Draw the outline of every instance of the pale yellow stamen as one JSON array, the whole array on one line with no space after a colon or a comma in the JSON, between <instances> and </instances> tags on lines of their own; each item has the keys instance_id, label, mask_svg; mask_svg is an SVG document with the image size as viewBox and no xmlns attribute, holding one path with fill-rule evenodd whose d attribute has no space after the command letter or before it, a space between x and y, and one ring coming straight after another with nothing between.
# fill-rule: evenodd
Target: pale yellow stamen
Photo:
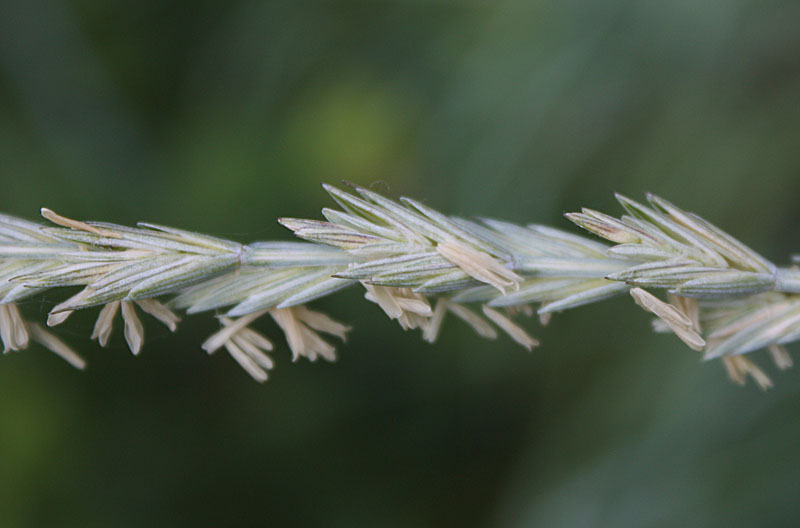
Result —
<instances>
[{"instance_id":1,"label":"pale yellow stamen","mask_svg":"<svg viewBox=\"0 0 800 528\"><path fill-rule=\"evenodd\" d=\"M488 322L468 308L457 303L448 303L447 308L451 312L473 328L474 331L480 336L489 339L497 339L497 332Z\"/></svg>"},{"instance_id":2,"label":"pale yellow stamen","mask_svg":"<svg viewBox=\"0 0 800 528\"><path fill-rule=\"evenodd\" d=\"M675 307L691 321L691 328L699 333L700 331L700 314L699 303L697 299L679 296L672 294L668 294L668 299L671 305Z\"/></svg>"},{"instance_id":3,"label":"pale yellow stamen","mask_svg":"<svg viewBox=\"0 0 800 528\"><path fill-rule=\"evenodd\" d=\"M73 312L72 310L68 310L55 313L53 312L49 313L47 317L47 326L53 327L58 325L64 322Z\"/></svg>"},{"instance_id":4,"label":"pale yellow stamen","mask_svg":"<svg viewBox=\"0 0 800 528\"><path fill-rule=\"evenodd\" d=\"M28 346L29 338L25 323L15 304L11 303L0 305L0 340L2 340L4 348L3 352L22 350Z\"/></svg>"},{"instance_id":5,"label":"pale yellow stamen","mask_svg":"<svg viewBox=\"0 0 800 528\"><path fill-rule=\"evenodd\" d=\"M244 328L253 321L265 314L267 310L260 311L248 314L239 318L234 321L227 319L230 323L207 339L201 346L210 355L223 346L235 334L240 330Z\"/></svg>"},{"instance_id":6,"label":"pale yellow stamen","mask_svg":"<svg viewBox=\"0 0 800 528\"><path fill-rule=\"evenodd\" d=\"M343 341L346 341L347 334L352 328L349 326L336 321L325 314L320 312L313 311L304 306L298 306L294 308L295 316L312 329L336 336Z\"/></svg>"},{"instance_id":7,"label":"pale yellow stamen","mask_svg":"<svg viewBox=\"0 0 800 528\"><path fill-rule=\"evenodd\" d=\"M113 322L120 306L120 301L114 301L104 306L101 310L96 321L93 331L90 338L93 339L97 339L101 347L105 347L108 343L113 330Z\"/></svg>"},{"instance_id":8,"label":"pale yellow stamen","mask_svg":"<svg viewBox=\"0 0 800 528\"><path fill-rule=\"evenodd\" d=\"M705 345L705 341L693 328L693 323L692 319L672 305L665 303L645 290L638 288L634 288L629 292L638 305L647 311L656 315L685 343L694 350L701 351Z\"/></svg>"},{"instance_id":9,"label":"pale yellow stamen","mask_svg":"<svg viewBox=\"0 0 800 528\"><path fill-rule=\"evenodd\" d=\"M785 370L793 366L793 361L788 351L783 345L774 344L767 347L770 353L776 366L781 370Z\"/></svg>"},{"instance_id":10,"label":"pale yellow stamen","mask_svg":"<svg viewBox=\"0 0 800 528\"><path fill-rule=\"evenodd\" d=\"M420 328L424 331L430 323L429 319L434 314L426 297L407 288L399 288L379 286L363 283L367 291L365 295L366 299L378 304L391 319L396 319L404 330Z\"/></svg>"},{"instance_id":11,"label":"pale yellow stamen","mask_svg":"<svg viewBox=\"0 0 800 528\"><path fill-rule=\"evenodd\" d=\"M449 261L457 266L467 274L476 279L497 288L501 293L505 294L508 287L513 287L517 290L522 279L496 259L465 244L454 240L449 240L436 245L437 252Z\"/></svg>"},{"instance_id":12,"label":"pale yellow stamen","mask_svg":"<svg viewBox=\"0 0 800 528\"><path fill-rule=\"evenodd\" d=\"M74 307L80 304L94 291L88 288L85 288L68 299L60 303L53 308L48 315L48 326L54 326L61 323L74 311ZM62 316L57 314L66 314Z\"/></svg>"},{"instance_id":13,"label":"pale yellow stamen","mask_svg":"<svg viewBox=\"0 0 800 528\"><path fill-rule=\"evenodd\" d=\"M292 361L296 361L299 357L307 354L306 348L304 344L299 322L291 313L291 307L284 309L276 309L269 312L277 324L283 331L293 355Z\"/></svg>"},{"instance_id":14,"label":"pale yellow stamen","mask_svg":"<svg viewBox=\"0 0 800 528\"><path fill-rule=\"evenodd\" d=\"M391 294L390 288L363 283L367 291L365 295L366 299L379 305L390 319L397 319L403 314L403 310L396 301L395 296Z\"/></svg>"},{"instance_id":15,"label":"pale yellow stamen","mask_svg":"<svg viewBox=\"0 0 800 528\"><path fill-rule=\"evenodd\" d=\"M16 304L10 303L6 305L12 322L13 338L16 345L19 349L26 349L29 343L29 336L25 322Z\"/></svg>"},{"instance_id":16,"label":"pale yellow stamen","mask_svg":"<svg viewBox=\"0 0 800 528\"><path fill-rule=\"evenodd\" d=\"M236 344L232 341L227 341L224 345L230 355L252 378L261 383L267 380L268 376L265 370L260 367L255 361Z\"/></svg>"},{"instance_id":17,"label":"pale yellow stamen","mask_svg":"<svg viewBox=\"0 0 800 528\"><path fill-rule=\"evenodd\" d=\"M46 219L57 225L83 231L89 232L94 234L111 238L122 238L121 234L108 230L99 228L80 221L75 220L64 217L47 208L41 208L41 215Z\"/></svg>"},{"instance_id":18,"label":"pale yellow stamen","mask_svg":"<svg viewBox=\"0 0 800 528\"><path fill-rule=\"evenodd\" d=\"M78 369L83 370L86 366L85 360L75 353L71 348L42 326L36 323L29 323L28 328L32 339L44 346Z\"/></svg>"},{"instance_id":19,"label":"pale yellow stamen","mask_svg":"<svg viewBox=\"0 0 800 528\"><path fill-rule=\"evenodd\" d=\"M329 361L336 361L335 347L320 337L314 330L325 332L343 338L349 328L320 313L312 311L302 306L270 310L270 314L286 335L287 341L293 354L293 362L302 356L314 361L320 356Z\"/></svg>"},{"instance_id":20,"label":"pale yellow stamen","mask_svg":"<svg viewBox=\"0 0 800 528\"><path fill-rule=\"evenodd\" d=\"M274 367L274 363L271 358L264 353L265 352L245 336L244 332L240 331L239 333L233 336L232 341L243 350L262 368L269 370Z\"/></svg>"},{"instance_id":21,"label":"pale yellow stamen","mask_svg":"<svg viewBox=\"0 0 800 528\"><path fill-rule=\"evenodd\" d=\"M269 351L273 350L273 345L266 337L248 327L244 327L234 336L236 337L240 336L246 339L261 350Z\"/></svg>"},{"instance_id":22,"label":"pale yellow stamen","mask_svg":"<svg viewBox=\"0 0 800 528\"><path fill-rule=\"evenodd\" d=\"M728 376L731 381L739 385L745 385L745 376L739 369L736 362L734 361L734 357L723 357L722 360Z\"/></svg>"},{"instance_id":23,"label":"pale yellow stamen","mask_svg":"<svg viewBox=\"0 0 800 528\"><path fill-rule=\"evenodd\" d=\"M427 300L423 299L406 298L402 297L397 297L396 300L397 304L405 311L415 313L424 316L431 316L433 312Z\"/></svg>"},{"instance_id":24,"label":"pale yellow stamen","mask_svg":"<svg viewBox=\"0 0 800 528\"><path fill-rule=\"evenodd\" d=\"M770 379L760 368L743 356L730 356L722 358L730 379L740 385L744 385L745 381L745 376L750 375L763 391L774 387Z\"/></svg>"},{"instance_id":25,"label":"pale yellow stamen","mask_svg":"<svg viewBox=\"0 0 800 528\"><path fill-rule=\"evenodd\" d=\"M501 313L487 306L483 306L482 310L485 316L503 330L515 341L530 351L534 347L539 345L538 341L526 333L524 329L517 325Z\"/></svg>"},{"instance_id":26,"label":"pale yellow stamen","mask_svg":"<svg viewBox=\"0 0 800 528\"><path fill-rule=\"evenodd\" d=\"M224 316L219 319L224 328L215 334L205 342L203 346L209 354L224 346L232 358L252 377L259 382L267 381L268 376L266 371L273 368L273 360L263 352L273 349L272 343L257 332L245 326L266 312L261 311L235 320Z\"/></svg>"},{"instance_id":27,"label":"pale yellow stamen","mask_svg":"<svg viewBox=\"0 0 800 528\"><path fill-rule=\"evenodd\" d=\"M302 325L301 331L304 347L304 355L311 361L316 361L318 355L329 361L332 362L336 360L335 347L323 339L315 332Z\"/></svg>"},{"instance_id":28,"label":"pale yellow stamen","mask_svg":"<svg viewBox=\"0 0 800 528\"><path fill-rule=\"evenodd\" d=\"M155 299L144 299L142 300L136 301L136 304L145 312L157 319L170 329L169 330L174 333L177 329L177 324L181 320L177 315L164 305Z\"/></svg>"},{"instance_id":29,"label":"pale yellow stamen","mask_svg":"<svg viewBox=\"0 0 800 528\"><path fill-rule=\"evenodd\" d=\"M144 338L144 330L141 322L135 311L133 303L125 301L121 302L122 315L124 322L124 335L131 351L134 355L138 355L143 344Z\"/></svg>"},{"instance_id":30,"label":"pale yellow stamen","mask_svg":"<svg viewBox=\"0 0 800 528\"><path fill-rule=\"evenodd\" d=\"M423 339L430 343L434 343L438 337L444 317L447 311L448 306L448 301L441 297L436 304L427 326L423 331Z\"/></svg>"}]
</instances>

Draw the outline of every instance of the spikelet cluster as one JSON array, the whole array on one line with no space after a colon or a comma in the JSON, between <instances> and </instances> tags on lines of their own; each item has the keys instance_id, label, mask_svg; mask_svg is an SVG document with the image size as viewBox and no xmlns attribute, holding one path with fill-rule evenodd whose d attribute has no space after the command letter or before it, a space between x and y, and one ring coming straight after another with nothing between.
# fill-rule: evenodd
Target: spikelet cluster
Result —
<instances>
[{"instance_id":1,"label":"spikelet cluster","mask_svg":"<svg viewBox=\"0 0 800 528\"><path fill-rule=\"evenodd\" d=\"M145 342L141 313L148 314L175 332L181 319L178 313L213 312L221 328L201 345L209 355L223 348L256 381L265 381L274 366L274 344L253 325L268 314L285 336L293 359L334 361L337 356L329 335L344 342L350 327L306 306L310 302L351 286L362 288L365 297L405 330L419 330L424 340L434 343L449 315L467 324L481 337L494 340L502 333L529 350L540 344L513 317L537 313L545 325L552 314L628 292L636 304L656 317L654 330L671 333L708 360L720 358L732 380L742 384L749 377L764 389L772 385L768 376L744 355L766 348L780 370L793 365L785 345L800 338L800 272L795 266L779 267L707 221L651 194L646 205L618 195L626 214L617 218L587 208L566 218L612 245L536 223L524 226L492 219L477 220L446 216L409 197L394 201L357 185L349 192L325 185L338 208L323 208L323 220L279 218L301 241L244 244L154 224L141 223L134 227L73 220L42 208L48 226L0 215L0 335L6 352L22 350L37 341L80 369L86 362L43 325L25 320L17 303L52 288L79 287L80 291L56 305L48 315L47 326L62 324L73 311L100 307L91 337L104 347L111 341L116 317L121 316L125 341L133 354L139 354Z\"/></svg>"}]
</instances>

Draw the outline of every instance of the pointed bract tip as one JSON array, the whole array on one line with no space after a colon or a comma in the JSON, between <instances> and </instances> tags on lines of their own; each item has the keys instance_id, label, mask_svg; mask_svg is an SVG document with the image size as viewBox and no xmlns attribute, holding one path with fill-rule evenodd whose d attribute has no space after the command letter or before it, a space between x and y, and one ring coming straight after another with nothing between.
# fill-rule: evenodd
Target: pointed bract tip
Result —
<instances>
[{"instance_id":1,"label":"pointed bract tip","mask_svg":"<svg viewBox=\"0 0 800 528\"><path fill-rule=\"evenodd\" d=\"M614 195L615 199L622 204L629 203L634 203L634 201L626 196L618 192L615 192Z\"/></svg>"},{"instance_id":2,"label":"pointed bract tip","mask_svg":"<svg viewBox=\"0 0 800 528\"><path fill-rule=\"evenodd\" d=\"M356 190L363 189L363 187L348 180L343 179L342 181L341 179L342 184L346 186Z\"/></svg>"},{"instance_id":3,"label":"pointed bract tip","mask_svg":"<svg viewBox=\"0 0 800 528\"><path fill-rule=\"evenodd\" d=\"M422 205L417 201L409 197L401 196L399 199L400 202L406 205L416 208L417 204Z\"/></svg>"},{"instance_id":4,"label":"pointed bract tip","mask_svg":"<svg viewBox=\"0 0 800 528\"><path fill-rule=\"evenodd\" d=\"M277 222L284 227L294 232L302 228L302 225L299 224L299 220L295 218L282 217L277 219Z\"/></svg>"},{"instance_id":5,"label":"pointed bract tip","mask_svg":"<svg viewBox=\"0 0 800 528\"><path fill-rule=\"evenodd\" d=\"M650 204L666 213L670 209L679 209L670 202L659 196L649 192L645 193L648 201Z\"/></svg>"}]
</instances>

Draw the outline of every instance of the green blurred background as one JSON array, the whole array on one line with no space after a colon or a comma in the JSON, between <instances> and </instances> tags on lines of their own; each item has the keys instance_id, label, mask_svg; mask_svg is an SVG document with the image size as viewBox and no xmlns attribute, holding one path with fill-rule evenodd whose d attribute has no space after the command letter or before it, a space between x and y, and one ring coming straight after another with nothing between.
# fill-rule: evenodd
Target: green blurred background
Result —
<instances>
[{"instance_id":1,"label":"green blurred background","mask_svg":"<svg viewBox=\"0 0 800 528\"><path fill-rule=\"evenodd\" d=\"M226 2L194 1L0 0L0 210L33 219L43 204L69 216L125 223L147 220L245 241L290 238L274 221L280 215L319 217L319 208L332 204L318 184L348 179L396 197L409 194L451 214L492 216L571 228L560 214L586 206L617 213L611 192L652 191L708 217L778 263L800 248L800 55L800 3L762 0L638 2L622 1L451 0ZM174 336L149 320L143 357L131 358L118 331L108 351L87 340L95 313L78 314L57 331L91 362L82 374L40 348L2 358L0 377L0 526L443 526L554 527L785 526L793 524L800 487L800 372L776 373L763 352L755 355L777 384L769 393L728 383L720 364L705 364L673 337L650 334L649 318L626 297L565 313L545 328L526 324L544 344L530 355L507 339L484 342L454 321L433 347L403 332L353 289L314 305L357 327L336 364L292 363L277 329L264 320L259 326L278 343L277 368L264 387L252 382L228 356L205 357L198 344L217 327L211 316L192 317ZM30 317L41 317L64 293L52 292L23 306Z\"/></svg>"}]
</instances>

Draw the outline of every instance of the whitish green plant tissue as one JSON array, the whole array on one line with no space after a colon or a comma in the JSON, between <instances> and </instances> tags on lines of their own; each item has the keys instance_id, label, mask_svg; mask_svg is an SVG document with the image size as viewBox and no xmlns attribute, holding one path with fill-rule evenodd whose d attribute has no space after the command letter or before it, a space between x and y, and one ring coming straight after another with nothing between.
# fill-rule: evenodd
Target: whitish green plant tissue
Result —
<instances>
[{"instance_id":1,"label":"whitish green plant tissue","mask_svg":"<svg viewBox=\"0 0 800 528\"><path fill-rule=\"evenodd\" d=\"M473 220L447 216L407 197L397 202L355 185L350 192L323 186L340 208L322 210L325 220L278 219L302 241L262 242L247 245L178 229L143 223L134 228L107 223L75 221L44 208L41 215L55 225L45 226L8 216L0 216L0 333L5 353L24 349L36 341L80 369L86 364L74 350L42 325L25 320L15 303L53 288L81 286L82 290L53 307L46 322L51 327L64 322L73 311L101 307L91 337L104 347L111 339L115 317L121 313L125 338L133 355L140 353L145 339L139 312L145 312L176 332L180 318L175 311L192 314L214 310L221 328L201 345L210 354L224 348L256 381L265 381L274 365L272 342L252 328L253 321L268 314L285 334L293 358L336 360L335 347L324 334L345 341L349 327L305 305L349 286L363 287L365 299L376 304L405 330L418 328L427 342L435 342L447 314L457 317L484 338L495 339L501 332L529 350L539 344L513 317L537 312L543 325L555 313L629 292L636 304L656 316L654 330L671 333L708 360L720 358L733 381L743 384L748 376L764 389L772 385L768 376L744 355L765 347L780 370L793 365L785 345L800 338L800 269L777 266L714 225L651 194L646 205L617 195L625 214L617 218L589 209L565 215L575 224L615 245L611 245L541 224L523 226L492 219Z\"/></svg>"}]
</instances>

